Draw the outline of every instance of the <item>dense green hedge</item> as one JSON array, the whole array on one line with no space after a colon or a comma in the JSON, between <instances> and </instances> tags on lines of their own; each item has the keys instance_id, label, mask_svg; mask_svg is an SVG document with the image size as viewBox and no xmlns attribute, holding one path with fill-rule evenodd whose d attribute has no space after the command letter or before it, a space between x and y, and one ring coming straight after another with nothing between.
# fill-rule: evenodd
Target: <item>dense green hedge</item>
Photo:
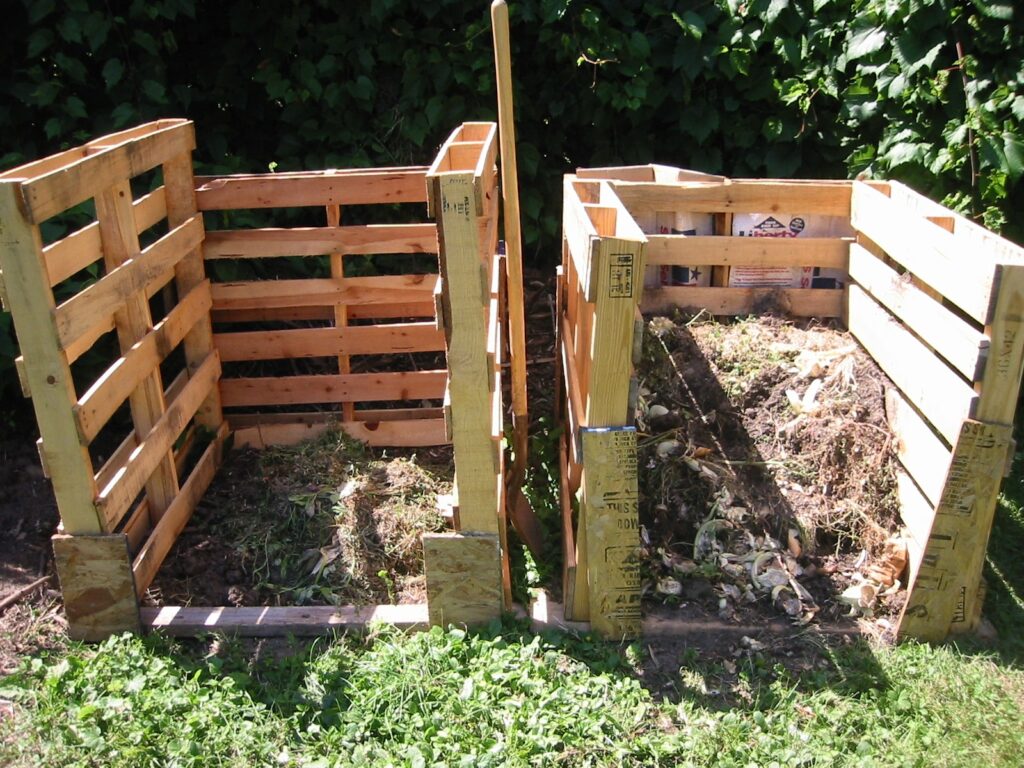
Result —
<instances>
[{"instance_id":1,"label":"dense green hedge","mask_svg":"<svg viewBox=\"0 0 1024 768\"><path fill-rule=\"evenodd\" d=\"M1008 0L695 0L687 2L512 0L512 32L527 259L549 265L558 251L559 176L577 165L654 161L735 175L841 177L863 172L902 179L1020 241L1024 159L1024 15ZM101 4L78 0L25 0L6 12L0 39L6 60L0 74L0 167L6 167L110 130L161 116L188 116L197 122L199 162L208 170L222 171L337 167L425 162L453 126L462 120L494 119L495 108L487 0L383 0L346 4L324 0L244 1L146 0ZM0 395L11 378L2 369L10 353L0 332Z\"/></svg>"}]
</instances>

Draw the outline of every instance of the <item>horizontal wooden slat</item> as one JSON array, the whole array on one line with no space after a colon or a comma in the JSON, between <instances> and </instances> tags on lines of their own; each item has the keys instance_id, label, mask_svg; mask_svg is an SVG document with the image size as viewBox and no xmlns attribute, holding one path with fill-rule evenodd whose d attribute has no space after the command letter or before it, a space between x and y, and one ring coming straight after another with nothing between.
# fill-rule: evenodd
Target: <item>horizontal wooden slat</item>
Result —
<instances>
[{"instance_id":1,"label":"horizontal wooden slat","mask_svg":"<svg viewBox=\"0 0 1024 768\"><path fill-rule=\"evenodd\" d=\"M152 373L209 309L211 305L209 282L205 281L194 289L159 323L109 367L82 396L73 408L83 441L89 444L115 412L144 378Z\"/></svg>"},{"instance_id":2,"label":"horizontal wooden slat","mask_svg":"<svg viewBox=\"0 0 1024 768\"><path fill-rule=\"evenodd\" d=\"M120 180L137 176L173 158L195 149L194 129L190 121L169 121L167 128L156 123L156 129L141 136L97 151L83 158L24 183L22 189L29 217L35 223L41 222L107 189Z\"/></svg>"},{"instance_id":3,"label":"horizontal wooden slat","mask_svg":"<svg viewBox=\"0 0 1024 768\"><path fill-rule=\"evenodd\" d=\"M58 306L55 312L55 322L61 346L65 349L117 311L132 293L146 291L148 286L171 268L202 242L203 226L201 217L196 215L132 258L126 261L99 280Z\"/></svg>"},{"instance_id":4,"label":"horizontal wooden slat","mask_svg":"<svg viewBox=\"0 0 1024 768\"><path fill-rule=\"evenodd\" d=\"M287 359L344 355L360 355L439 351L445 349L443 333L438 331L433 322L421 322L345 327L214 334L214 344L220 352L222 361Z\"/></svg>"},{"instance_id":5,"label":"horizontal wooden slat","mask_svg":"<svg viewBox=\"0 0 1024 768\"><path fill-rule=\"evenodd\" d=\"M261 322L334 320L335 315L333 305L326 306L258 308L240 310L226 310L214 308L211 315L212 322L219 324ZM356 305L347 308L349 320L366 319L401 319L434 317L435 307L432 302L416 301L408 303L391 303Z\"/></svg>"},{"instance_id":6,"label":"horizontal wooden slat","mask_svg":"<svg viewBox=\"0 0 1024 768\"><path fill-rule=\"evenodd\" d=\"M857 284L849 287L849 305L848 328L907 398L951 445L959 434L961 423L973 413L977 397L971 386L869 296Z\"/></svg>"},{"instance_id":7,"label":"horizontal wooden slat","mask_svg":"<svg viewBox=\"0 0 1024 768\"><path fill-rule=\"evenodd\" d=\"M447 372L433 371L395 372L324 375L222 379L220 385L224 407L349 402L367 402L439 398L443 396Z\"/></svg>"},{"instance_id":8,"label":"horizontal wooden slat","mask_svg":"<svg viewBox=\"0 0 1024 768\"><path fill-rule=\"evenodd\" d=\"M208 177L195 177L198 210L254 209L260 208L371 204L382 203L413 203L426 201L426 167L406 167L398 168L364 169Z\"/></svg>"},{"instance_id":9,"label":"horizontal wooden slat","mask_svg":"<svg viewBox=\"0 0 1024 768\"><path fill-rule=\"evenodd\" d=\"M421 447L447 444L444 417L430 419L392 420L373 422L356 421L325 423L283 423L263 424L240 428L234 432L234 443L235 447L251 447L259 449L277 445L292 445L318 436L331 429L341 429L351 437L372 446L389 447Z\"/></svg>"},{"instance_id":10,"label":"horizontal wooden slat","mask_svg":"<svg viewBox=\"0 0 1024 768\"><path fill-rule=\"evenodd\" d=\"M218 355L214 349L172 402L164 413L106 486L101 488L96 501L106 519L119 519L129 507L154 470L165 456L220 377L221 369Z\"/></svg>"},{"instance_id":11,"label":"horizontal wooden slat","mask_svg":"<svg viewBox=\"0 0 1024 768\"><path fill-rule=\"evenodd\" d=\"M137 592L141 593L149 587L166 556L191 517L197 505L213 479L219 464L223 443L228 432L226 424L222 423L221 427L214 439L207 447L173 501L164 512L159 521L134 559L132 567Z\"/></svg>"},{"instance_id":12,"label":"horizontal wooden slat","mask_svg":"<svg viewBox=\"0 0 1024 768\"><path fill-rule=\"evenodd\" d=\"M167 635L188 637L213 632L234 636L267 637L282 636L313 636L340 633L363 633L376 623L390 624L402 630L424 630L429 626L427 604L414 604L362 606L252 607L216 607L210 608L169 606L157 608L140 608L144 628L155 630Z\"/></svg>"},{"instance_id":13,"label":"horizontal wooden slat","mask_svg":"<svg viewBox=\"0 0 1024 768\"><path fill-rule=\"evenodd\" d=\"M929 539L935 515L935 507L927 499L911 478L904 472L898 470L896 474L897 486L897 494L900 505L900 514L907 534L909 579L908 584L912 589Z\"/></svg>"},{"instance_id":14,"label":"horizontal wooden slat","mask_svg":"<svg viewBox=\"0 0 1024 768\"><path fill-rule=\"evenodd\" d=\"M740 315L776 311L797 317L842 317L843 291L835 289L792 288L788 289L768 288L739 288L680 286L646 289L640 306L643 313L670 311L675 308L704 309L714 315Z\"/></svg>"},{"instance_id":15,"label":"horizontal wooden slat","mask_svg":"<svg viewBox=\"0 0 1024 768\"><path fill-rule=\"evenodd\" d=\"M647 264L773 267L816 267L846 270L851 239L835 238L760 238L727 236L701 237L682 235L647 235Z\"/></svg>"},{"instance_id":16,"label":"horizontal wooden slat","mask_svg":"<svg viewBox=\"0 0 1024 768\"><path fill-rule=\"evenodd\" d=\"M932 430L924 419L897 390L890 388L886 393L886 416L895 440L896 453L907 472L914 478L931 503L938 504L951 458L951 450Z\"/></svg>"},{"instance_id":17,"label":"horizontal wooden slat","mask_svg":"<svg viewBox=\"0 0 1024 768\"><path fill-rule=\"evenodd\" d=\"M850 253L850 276L877 301L888 309L965 376L973 381L980 377L985 352L990 342L983 332L970 325L908 280L909 274L900 275L860 245L852 245Z\"/></svg>"},{"instance_id":18,"label":"horizontal wooden slat","mask_svg":"<svg viewBox=\"0 0 1024 768\"><path fill-rule=\"evenodd\" d=\"M436 253L438 249L436 225L431 223L415 224L351 226L280 229L260 229L213 231L207 233L203 256L207 259L326 255L338 253L342 255Z\"/></svg>"},{"instance_id":19,"label":"horizontal wooden slat","mask_svg":"<svg viewBox=\"0 0 1024 768\"><path fill-rule=\"evenodd\" d=\"M230 427L234 430L257 426L287 424L318 425L333 425L339 421L340 411L320 411L316 412L272 413L237 413L225 414ZM443 418L442 408L432 407L369 409L354 409L353 420L373 424L384 421L404 421Z\"/></svg>"},{"instance_id":20,"label":"horizontal wooden slat","mask_svg":"<svg viewBox=\"0 0 1024 768\"><path fill-rule=\"evenodd\" d=\"M383 304L430 302L433 306L433 296L437 274L345 278L341 281L332 278L289 280L238 282L214 284L212 288L214 310L274 309L282 307Z\"/></svg>"},{"instance_id":21,"label":"horizontal wooden slat","mask_svg":"<svg viewBox=\"0 0 1024 768\"><path fill-rule=\"evenodd\" d=\"M98 223L94 222L43 249L43 255L51 287L77 273L102 257L102 246ZM133 213L137 233L142 233L166 217L166 198L164 188L161 187L133 202Z\"/></svg>"},{"instance_id":22,"label":"horizontal wooden slat","mask_svg":"<svg viewBox=\"0 0 1024 768\"><path fill-rule=\"evenodd\" d=\"M849 216L851 193L850 182L803 182L772 180L734 180L719 184L654 184L618 181L611 182L615 191L627 207L694 213L722 212L741 213L791 213L805 215Z\"/></svg>"},{"instance_id":23,"label":"horizontal wooden slat","mask_svg":"<svg viewBox=\"0 0 1024 768\"><path fill-rule=\"evenodd\" d=\"M870 186L858 182L853 186L852 223L855 228L880 247L896 262L948 299L981 324L989 322L994 301L995 264L982 250L972 252L969 263L965 262L962 250L958 248L955 237L943 228L913 213Z\"/></svg>"}]
</instances>

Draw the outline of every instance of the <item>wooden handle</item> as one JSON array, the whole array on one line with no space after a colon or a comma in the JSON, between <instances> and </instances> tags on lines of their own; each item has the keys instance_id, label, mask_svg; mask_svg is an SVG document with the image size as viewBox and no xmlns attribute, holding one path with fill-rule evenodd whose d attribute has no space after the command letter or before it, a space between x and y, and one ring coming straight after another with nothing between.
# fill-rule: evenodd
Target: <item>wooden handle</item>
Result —
<instances>
[{"instance_id":1,"label":"wooden handle","mask_svg":"<svg viewBox=\"0 0 1024 768\"><path fill-rule=\"evenodd\" d=\"M491 6L491 15L493 32L498 103L498 120L501 167L509 325L512 406L518 430L526 430L527 407L524 302L522 271L522 255L514 121L508 14L508 9L504 0L494 0ZM520 458L517 449L516 460Z\"/></svg>"}]
</instances>

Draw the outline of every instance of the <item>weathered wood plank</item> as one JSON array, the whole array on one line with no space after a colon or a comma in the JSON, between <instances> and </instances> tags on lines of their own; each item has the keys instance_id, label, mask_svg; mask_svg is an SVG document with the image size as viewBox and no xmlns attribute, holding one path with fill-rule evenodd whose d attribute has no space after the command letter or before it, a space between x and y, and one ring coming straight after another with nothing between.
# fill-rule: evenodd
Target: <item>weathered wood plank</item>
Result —
<instances>
[{"instance_id":1,"label":"weathered wood plank","mask_svg":"<svg viewBox=\"0 0 1024 768\"><path fill-rule=\"evenodd\" d=\"M401 401L442 398L447 374L445 370L311 375L279 377L223 378L220 383L223 405L232 407L245 406L354 402Z\"/></svg>"},{"instance_id":2,"label":"weathered wood plank","mask_svg":"<svg viewBox=\"0 0 1024 768\"><path fill-rule=\"evenodd\" d=\"M432 296L438 275L411 275L344 278L344 282L330 278L289 280L237 282L214 284L212 288L214 310L260 310L297 307L331 307L341 302L349 305L386 304L407 304L430 303L432 315Z\"/></svg>"},{"instance_id":3,"label":"weathered wood plank","mask_svg":"<svg viewBox=\"0 0 1024 768\"><path fill-rule=\"evenodd\" d=\"M126 261L108 271L105 276L61 304L56 310L55 320L62 347L66 348L119 309L131 295L145 292L148 286L164 275L202 241L203 233L202 220L196 216L173 230L159 240L136 255L129 255Z\"/></svg>"},{"instance_id":4,"label":"weathered wood plank","mask_svg":"<svg viewBox=\"0 0 1024 768\"><path fill-rule=\"evenodd\" d=\"M647 239L647 265L690 265L775 267L783 266L798 267L818 267L846 270L852 238L759 238L724 236L702 237L683 235L662 235L648 234Z\"/></svg>"},{"instance_id":5,"label":"weathered wood plank","mask_svg":"<svg viewBox=\"0 0 1024 768\"><path fill-rule=\"evenodd\" d=\"M695 310L704 309L714 315L737 315L756 314L766 311L782 312L795 317L840 317L843 313L843 291L823 288L737 288L727 287L669 286L645 290L640 306L642 313L669 312L676 308Z\"/></svg>"},{"instance_id":6,"label":"weathered wood plank","mask_svg":"<svg viewBox=\"0 0 1024 768\"><path fill-rule=\"evenodd\" d=\"M163 319L113 363L79 399L73 410L78 421L80 434L85 443L90 443L120 406L138 386L182 340L200 318L208 313L211 301L208 282L204 282L189 294Z\"/></svg>"},{"instance_id":7,"label":"weathered wood plank","mask_svg":"<svg viewBox=\"0 0 1024 768\"><path fill-rule=\"evenodd\" d=\"M908 273L900 275L860 245L852 245L850 253L850 276L877 301L888 309L967 378L973 381L980 378L985 352L990 345L987 337L913 284Z\"/></svg>"},{"instance_id":8,"label":"weathered wood plank","mask_svg":"<svg viewBox=\"0 0 1024 768\"><path fill-rule=\"evenodd\" d=\"M70 534L95 534L104 530L102 519L93 504L95 491L91 458L78 439L76 422L71 410L76 394L69 367L61 351L51 314L56 306L46 275L39 232L26 218L20 206L18 184L4 181L0 186L0 266L8 293L8 300L20 347L29 353L25 356L25 373L33 398L32 403L43 440L42 454L51 478L64 529Z\"/></svg>"},{"instance_id":9,"label":"weathered wood plank","mask_svg":"<svg viewBox=\"0 0 1024 768\"><path fill-rule=\"evenodd\" d=\"M99 194L121 180L131 179L180 154L190 152L195 146L194 127L190 121L168 121L166 125L154 124L154 130L102 149L24 183L23 194L29 219L38 223Z\"/></svg>"},{"instance_id":10,"label":"weathered wood plank","mask_svg":"<svg viewBox=\"0 0 1024 768\"><path fill-rule=\"evenodd\" d=\"M888 424L895 438L896 453L904 467L917 483L934 506L939 501L951 458L951 451L945 442L933 432L927 422L896 389L891 388L886 391L885 401Z\"/></svg>"},{"instance_id":11,"label":"weathered wood plank","mask_svg":"<svg viewBox=\"0 0 1024 768\"><path fill-rule=\"evenodd\" d=\"M187 637L215 632L232 636L264 637L309 636L365 632L375 623L386 623L404 630L423 630L429 627L427 604L406 604L402 605L350 606L265 607L216 607L208 608L171 606L141 609L143 627L168 635Z\"/></svg>"},{"instance_id":12,"label":"weathered wood plank","mask_svg":"<svg viewBox=\"0 0 1024 768\"><path fill-rule=\"evenodd\" d=\"M991 343L980 390L977 419L1004 424L1013 424L1024 365L1024 266L1014 265L1000 265L998 275L998 292L993 320L985 329Z\"/></svg>"},{"instance_id":13,"label":"weathered wood plank","mask_svg":"<svg viewBox=\"0 0 1024 768\"><path fill-rule=\"evenodd\" d=\"M340 414L333 414L336 420L318 422L306 421L257 423L237 428L234 434L234 447L251 447L259 449L282 445L293 445L318 436L334 429L341 429L351 437L372 446L389 447L421 447L443 445L448 442L443 415L430 418L372 420L339 420Z\"/></svg>"},{"instance_id":14,"label":"weathered wood plank","mask_svg":"<svg viewBox=\"0 0 1024 768\"><path fill-rule=\"evenodd\" d=\"M979 557L983 559L1006 458L1012 437L1012 426L989 424L965 419L955 446L947 478L916 579L912 584L899 626L899 635L932 642L944 640L955 624L964 624L977 613L974 604L978 597L981 569L973 566Z\"/></svg>"},{"instance_id":15,"label":"weathered wood plank","mask_svg":"<svg viewBox=\"0 0 1024 768\"><path fill-rule=\"evenodd\" d=\"M300 307L288 306L272 308L255 308L240 310L227 310L214 308L211 312L211 318L214 323L235 323L320 320L331 320L334 316L334 305L304 306ZM346 306L349 319L399 319L434 318L436 308L432 301L414 301L406 303L389 303Z\"/></svg>"},{"instance_id":16,"label":"weathered wood plank","mask_svg":"<svg viewBox=\"0 0 1024 768\"><path fill-rule=\"evenodd\" d=\"M424 183L426 172L424 167L365 169L225 176L217 177L196 177L196 201L200 211L237 209L280 208L292 207L405 203L426 202L426 195Z\"/></svg>"},{"instance_id":17,"label":"weathered wood plank","mask_svg":"<svg viewBox=\"0 0 1024 768\"><path fill-rule=\"evenodd\" d=\"M346 327L219 333L213 336L214 344L220 352L222 361L289 359L297 358L423 352L444 350L444 334L431 322L420 322Z\"/></svg>"},{"instance_id":18,"label":"weathered wood plank","mask_svg":"<svg viewBox=\"0 0 1024 768\"><path fill-rule=\"evenodd\" d=\"M607 638L618 640L637 636L640 631L641 584L639 566L639 538L636 433L632 428L585 429L582 433L584 467L581 505L586 511L581 517L586 528L586 539L589 585L589 617L593 628Z\"/></svg>"},{"instance_id":19,"label":"weathered wood plank","mask_svg":"<svg viewBox=\"0 0 1024 768\"><path fill-rule=\"evenodd\" d=\"M361 226L334 226L307 228L232 230L212 231L207 233L204 249L206 259L256 258L290 256L317 256L338 253L345 255L370 254L432 254L437 252L437 240L436 225L429 223L417 224L369 225Z\"/></svg>"},{"instance_id":20,"label":"weathered wood plank","mask_svg":"<svg viewBox=\"0 0 1024 768\"><path fill-rule=\"evenodd\" d=\"M118 534L97 536L91 535L58 535L53 536L55 563L60 582L70 639L101 642L112 634L128 631L138 632L141 628L138 601L132 574L126 536Z\"/></svg>"},{"instance_id":21,"label":"weathered wood plank","mask_svg":"<svg viewBox=\"0 0 1024 768\"><path fill-rule=\"evenodd\" d=\"M102 246L98 222L94 222L47 246L43 249L50 285L54 286L102 258ZM136 232L140 234L167 216L165 189L161 187L133 202L133 210Z\"/></svg>"},{"instance_id":22,"label":"weathered wood plank","mask_svg":"<svg viewBox=\"0 0 1024 768\"><path fill-rule=\"evenodd\" d=\"M894 383L951 445L957 439L963 419L972 415L978 399L970 385L949 367L861 289L855 285L849 288L849 329Z\"/></svg>"},{"instance_id":23,"label":"weathered wood plank","mask_svg":"<svg viewBox=\"0 0 1024 768\"><path fill-rule=\"evenodd\" d=\"M228 428L225 422L207 447L172 502L161 517L132 563L132 570L137 591L141 594L150 586L161 564L186 525L221 464L224 441L228 433Z\"/></svg>"},{"instance_id":24,"label":"weathered wood plank","mask_svg":"<svg viewBox=\"0 0 1024 768\"><path fill-rule=\"evenodd\" d=\"M501 551L497 534L479 533L426 533L422 536L429 618L431 625L445 626L455 624L471 626L485 624L500 617L503 607L503 594L501 574Z\"/></svg>"},{"instance_id":25,"label":"weathered wood plank","mask_svg":"<svg viewBox=\"0 0 1024 768\"><path fill-rule=\"evenodd\" d=\"M861 182L854 182L851 222L855 228L883 249L891 258L955 304L980 323L987 323L990 319L995 297L995 262L984 252L975 253L970 268L964 269L963 255L951 233L924 218L915 215L877 190Z\"/></svg>"},{"instance_id":26,"label":"weathered wood plank","mask_svg":"<svg viewBox=\"0 0 1024 768\"><path fill-rule=\"evenodd\" d=\"M660 211L683 211L693 213L771 213L796 211L807 215L850 216L851 182L805 182L782 180L728 180L723 183L667 184L612 181L613 188L627 208L647 208Z\"/></svg>"}]
</instances>

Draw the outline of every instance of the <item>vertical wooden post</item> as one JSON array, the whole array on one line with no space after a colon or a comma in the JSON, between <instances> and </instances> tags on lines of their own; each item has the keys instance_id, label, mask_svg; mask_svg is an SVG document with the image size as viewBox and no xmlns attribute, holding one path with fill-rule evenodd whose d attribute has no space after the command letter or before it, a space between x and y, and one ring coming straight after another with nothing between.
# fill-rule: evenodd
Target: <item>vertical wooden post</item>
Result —
<instances>
[{"instance_id":1,"label":"vertical wooden post","mask_svg":"<svg viewBox=\"0 0 1024 768\"><path fill-rule=\"evenodd\" d=\"M182 154L163 164L163 171L168 223L174 229L197 213L191 151ZM194 374L207 358L213 347L212 324L208 313L198 321L182 341L189 372ZM192 289L206 279L202 249L201 245L178 262L175 268L175 281L179 298L186 296ZM222 410L219 388L214 386L196 414L196 422L216 434L224 420Z\"/></svg>"},{"instance_id":2,"label":"vertical wooden post","mask_svg":"<svg viewBox=\"0 0 1024 768\"><path fill-rule=\"evenodd\" d=\"M24 367L42 440L42 453L54 490L64 530L71 534L96 534L104 531L103 521L93 502L96 494L92 463L87 448L81 444L72 408L77 399L67 359L59 344L53 317L55 302L47 277L38 227L30 224L23 211L18 183L0 181L0 261L9 309L13 317L20 346L30 354L24 355Z\"/></svg>"},{"instance_id":3,"label":"vertical wooden post","mask_svg":"<svg viewBox=\"0 0 1024 768\"><path fill-rule=\"evenodd\" d=\"M105 266L109 272L140 253L139 237L135 227L130 184L125 178L96 197L95 201ZM159 368L155 369L143 379L128 399L136 434L141 444L165 411L164 393ZM126 352L152 329L153 323L146 293L142 290L124 298L124 305L115 312L115 325L122 354ZM179 489L173 453L169 450L146 483L146 490L151 520L154 525L173 501Z\"/></svg>"},{"instance_id":4,"label":"vertical wooden post","mask_svg":"<svg viewBox=\"0 0 1024 768\"><path fill-rule=\"evenodd\" d=\"M344 253L330 253L330 276L340 282L344 281ZM334 306L334 316L335 326L339 328L348 326L348 305L343 303L339 303ZM339 227L341 222L341 205L327 205L326 209L327 225L331 227ZM341 402L342 422L350 422L354 420L354 405L351 401ZM338 374L347 374L351 372L350 359L347 354L338 354Z\"/></svg>"}]
</instances>

